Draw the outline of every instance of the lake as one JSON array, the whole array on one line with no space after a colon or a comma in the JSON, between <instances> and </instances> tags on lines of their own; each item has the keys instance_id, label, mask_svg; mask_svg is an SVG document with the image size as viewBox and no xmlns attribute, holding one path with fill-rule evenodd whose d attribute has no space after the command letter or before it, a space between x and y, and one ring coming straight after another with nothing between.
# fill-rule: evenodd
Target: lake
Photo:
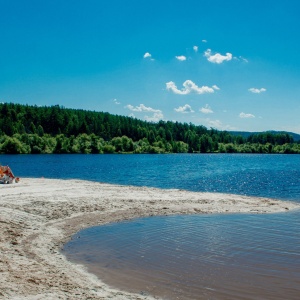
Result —
<instances>
[{"instance_id":1,"label":"lake","mask_svg":"<svg viewBox=\"0 0 300 300\"><path fill-rule=\"evenodd\" d=\"M181 154L159 155L81 155L0 155L0 164L9 165L17 177L36 177L74 179L82 179L117 184L141 186L148 186L162 188L175 188L196 191L217 192L269 197L280 199L287 199L300 201L300 155L270 155L248 154Z\"/></svg>"},{"instance_id":2,"label":"lake","mask_svg":"<svg viewBox=\"0 0 300 300\"><path fill-rule=\"evenodd\" d=\"M125 290L162 297L166 299L299 299L300 291L300 211L286 213L265 215L244 214L153 217L89 228L79 232L65 245L63 252L70 260L84 264L108 284ZM176 188L196 191L217 192L269 197L300 202L300 155L186 154L171 155L28 155L18 156L0 155L0 163L11 167L16 176L23 177L74 178L127 185L148 186L163 188Z\"/></svg>"}]
</instances>

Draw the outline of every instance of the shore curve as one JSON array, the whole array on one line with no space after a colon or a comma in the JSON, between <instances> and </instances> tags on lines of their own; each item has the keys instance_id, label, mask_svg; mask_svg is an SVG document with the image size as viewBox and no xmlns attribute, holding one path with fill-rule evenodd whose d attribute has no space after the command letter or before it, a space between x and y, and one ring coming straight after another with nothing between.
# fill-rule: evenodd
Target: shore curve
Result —
<instances>
[{"instance_id":1,"label":"shore curve","mask_svg":"<svg viewBox=\"0 0 300 300\"><path fill-rule=\"evenodd\" d=\"M75 233L81 229L92 226L146 216L180 214L235 213L269 213L282 212L300 208L300 204L292 202L263 198L228 194L195 192L173 189L161 189L145 187L124 186L80 180L70 180L35 178L22 178L19 184L0 185L0 299L130 299L155 299L150 296L132 294L109 287L93 274L88 273L83 266L70 263L60 252L61 246Z\"/></svg>"}]
</instances>

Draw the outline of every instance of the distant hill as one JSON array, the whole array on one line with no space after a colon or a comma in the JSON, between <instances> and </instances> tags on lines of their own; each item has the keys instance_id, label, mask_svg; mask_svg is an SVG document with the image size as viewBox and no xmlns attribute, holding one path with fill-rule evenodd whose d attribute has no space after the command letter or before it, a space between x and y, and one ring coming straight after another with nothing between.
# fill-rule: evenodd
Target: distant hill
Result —
<instances>
[{"instance_id":1,"label":"distant hill","mask_svg":"<svg viewBox=\"0 0 300 300\"><path fill-rule=\"evenodd\" d=\"M239 135L245 138L247 138L251 135L262 133L270 132L270 133L274 134L278 134L282 133L291 135L293 138L295 142L296 142L300 141L300 134L293 133L293 132L280 131L268 130L270 131L258 132L253 132L235 131L229 131L230 134L237 136Z\"/></svg>"}]
</instances>

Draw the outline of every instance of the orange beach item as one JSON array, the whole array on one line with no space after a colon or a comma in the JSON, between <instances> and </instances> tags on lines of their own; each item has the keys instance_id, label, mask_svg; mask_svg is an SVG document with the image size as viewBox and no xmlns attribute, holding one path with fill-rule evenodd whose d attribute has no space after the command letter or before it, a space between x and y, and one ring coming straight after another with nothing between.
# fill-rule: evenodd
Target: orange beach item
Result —
<instances>
[{"instance_id":1,"label":"orange beach item","mask_svg":"<svg viewBox=\"0 0 300 300\"><path fill-rule=\"evenodd\" d=\"M0 164L0 183L15 183L19 182L20 179L17 177L15 177L12 171L9 166L1 166Z\"/></svg>"}]
</instances>

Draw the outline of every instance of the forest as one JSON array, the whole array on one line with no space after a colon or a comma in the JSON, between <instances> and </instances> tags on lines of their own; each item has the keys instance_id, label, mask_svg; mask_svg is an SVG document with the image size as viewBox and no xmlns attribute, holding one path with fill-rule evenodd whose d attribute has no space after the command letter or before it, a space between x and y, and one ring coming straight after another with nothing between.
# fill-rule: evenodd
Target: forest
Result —
<instances>
[{"instance_id":1,"label":"forest","mask_svg":"<svg viewBox=\"0 0 300 300\"><path fill-rule=\"evenodd\" d=\"M114 153L236 153L273 153L300 154L300 142L295 142L292 136L284 132L277 133L267 132L252 134L246 138L241 135L235 135L228 132L191 124L166 121L155 123L143 121L135 118L111 114L106 112L100 112L65 108L58 105L44 107L9 103L0 103L0 154L68 154L76 153L91 154Z\"/></svg>"}]
</instances>

